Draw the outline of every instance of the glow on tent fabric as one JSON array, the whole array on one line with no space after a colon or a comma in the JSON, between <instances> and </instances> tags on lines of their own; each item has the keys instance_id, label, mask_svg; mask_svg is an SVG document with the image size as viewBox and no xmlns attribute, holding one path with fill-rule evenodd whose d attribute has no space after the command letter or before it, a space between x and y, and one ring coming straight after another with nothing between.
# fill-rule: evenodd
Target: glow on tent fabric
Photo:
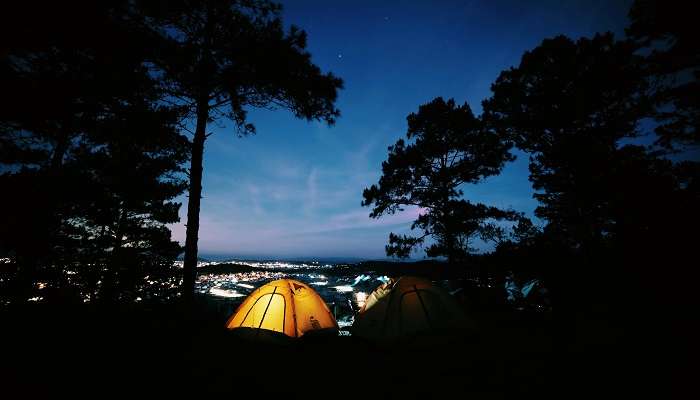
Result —
<instances>
[{"instance_id":1,"label":"glow on tent fabric","mask_svg":"<svg viewBox=\"0 0 700 400\"><path fill-rule=\"evenodd\" d=\"M405 276L389 282L380 286L367 297L365 304L358 314L352 328L353 335L359 336L370 339L388 339L411 336L422 333L451 332L469 328L472 324L452 296L426 279Z\"/></svg>"},{"instance_id":2,"label":"glow on tent fabric","mask_svg":"<svg viewBox=\"0 0 700 400\"><path fill-rule=\"evenodd\" d=\"M328 307L321 297L309 286L299 281L288 279L281 279L267 283L250 294L229 319L225 325L229 329L247 328L281 333L290 337L300 337L312 331L332 330L337 331L338 327L336 321Z\"/></svg>"}]
</instances>

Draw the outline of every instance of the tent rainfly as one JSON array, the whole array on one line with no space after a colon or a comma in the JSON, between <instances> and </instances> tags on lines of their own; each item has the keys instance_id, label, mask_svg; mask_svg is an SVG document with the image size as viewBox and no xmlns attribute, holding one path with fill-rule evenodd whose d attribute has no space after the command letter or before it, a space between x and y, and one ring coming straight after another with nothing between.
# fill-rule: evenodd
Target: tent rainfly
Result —
<instances>
[{"instance_id":1,"label":"tent rainfly","mask_svg":"<svg viewBox=\"0 0 700 400\"><path fill-rule=\"evenodd\" d=\"M246 334L253 334L256 338L261 334L268 336L278 336L282 334L288 337L299 337L312 332L337 332L338 328L337 322L325 302L314 290L304 283L290 279L282 279L269 282L252 292L237 309L225 324L227 329Z\"/></svg>"},{"instance_id":2,"label":"tent rainfly","mask_svg":"<svg viewBox=\"0 0 700 400\"><path fill-rule=\"evenodd\" d=\"M387 283L380 286L368 296L365 304L356 317L352 329L353 335L374 340L387 340L413 336L425 333L452 332L469 327L470 323L457 302L451 295L428 280L414 277L405 276L396 280L392 279Z\"/></svg>"}]
</instances>

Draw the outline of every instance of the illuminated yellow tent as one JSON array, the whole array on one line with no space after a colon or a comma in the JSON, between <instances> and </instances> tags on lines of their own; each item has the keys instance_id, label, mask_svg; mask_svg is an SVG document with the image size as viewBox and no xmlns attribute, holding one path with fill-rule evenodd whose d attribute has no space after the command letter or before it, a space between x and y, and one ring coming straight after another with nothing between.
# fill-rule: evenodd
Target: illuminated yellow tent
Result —
<instances>
[{"instance_id":1,"label":"illuminated yellow tent","mask_svg":"<svg viewBox=\"0 0 700 400\"><path fill-rule=\"evenodd\" d=\"M471 325L456 300L448 293L427 280L420 278L404 276L380 286L368 296L365 304L356 317L352 329L353 335L371 339L394 339L402 337L408 337L425 333L429 334L443 332L454 333L467 328Z\"/></svg>"},{"instance_id":2,"label":"illuminated yellow tent","mask_svg":"<svg viewBox=\"0 0 700 400\"><path fill-rule=\"evenodd\" d=\"M337 322L324 301L312 288L301 282L289 279L280 279L268 283L260 287L250 294L229 319L226 324L226 328L243 333L254 333L256 337L261 334L269 335L274 332L283 334L290 337L300 337L311 332L337 332L338 328Z\"/></svg>"}]
</instances>

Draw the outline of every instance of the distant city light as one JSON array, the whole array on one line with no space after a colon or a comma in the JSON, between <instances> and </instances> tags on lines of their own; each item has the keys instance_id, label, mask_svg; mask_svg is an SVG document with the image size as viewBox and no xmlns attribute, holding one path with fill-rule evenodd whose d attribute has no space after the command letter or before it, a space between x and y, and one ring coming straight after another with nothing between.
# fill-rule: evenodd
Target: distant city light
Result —
<instances>
[{"instance_id":1,"label":"distant city light","mask_svg":"<svg viewBox=\"0 0 700 400\"><path fill-rule=\"evenodd\" d=\"M237 283L237 287L238 286L246 288L251 289L255 288L255 286L247 284L241 283Z\"/></svg>"},{"instance_id":2,"label":"distant city light","mask_svg":"<svg viewBox=\"0 0 700 400\"><path fill-rule=\"evenodd\" d=\"M199 261L197 264L197 268L209 266L231 264L240 264L250 266L254 268L269 269L330 269L335 266L331 264L325 264L321 265L318 261L306 262L265 261L258 261L239 259L232 259L224 261ZM174 266L178 268L184 268L184 262L180 260L174 262Z\"/></svg>"},{"instance_id":3,"label":"distant city light","mask_svg":"<svg viewBox=\"0 0 700 400\"><path fill-rule=\"evenodd\" d=\"M221 297L233 298L240 297L244 297L247 295L239 293L234 290L229 290L218 288L211 288L209 291L210 294Z\"/></svg>"},{"instance_id":4,"label":"distant city light","mask_svg":"<svg viewBox=\"0 0 700 400\"><path fill-rule=\"evenodd\" d=\"M348 285L343 285L339 286L334 286L333 288L342 293L351 292L353 291L353 287Z\"/></svg>"}]
</instances>

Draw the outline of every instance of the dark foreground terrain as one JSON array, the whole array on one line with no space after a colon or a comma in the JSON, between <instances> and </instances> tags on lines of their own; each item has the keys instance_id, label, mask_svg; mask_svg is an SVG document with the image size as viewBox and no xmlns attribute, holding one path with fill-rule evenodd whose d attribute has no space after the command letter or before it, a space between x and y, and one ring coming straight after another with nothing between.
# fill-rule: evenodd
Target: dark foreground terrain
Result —
<instances>
[{"instance_id":1,"label":"dark foreground terrain","mask_svg":"<svg viewBox=\"0 0 700 400\"><path fill-rule=\"evenodd\" d=\"M394 397L451 398L509 398L513 395L567 398L579 396L642 393L661 388L669 398L681 390L671 375L678 365L665 365L665 374L650 373L650 360L660 355L648 348L638 348L635 339L601 321L587 320L575 328L586 340L577 339L567 334L566 327L553 320L551 314L527 314L508 311L473 314L479 328L472 335L456 337L426 337L407 343L394 343L378 346L348 336L302 339L285 345L254 343L237 338L224 330L222 316L201 304L188 313L178 306L166 305L107 309L88 306L64 307L38 304L2 312L2 389L7 398L44 398L62 395L101 398L109 396L137 396L224 395L231 398L278 393L291 397L360 398Z\"/></svg>"}]
</instances>

